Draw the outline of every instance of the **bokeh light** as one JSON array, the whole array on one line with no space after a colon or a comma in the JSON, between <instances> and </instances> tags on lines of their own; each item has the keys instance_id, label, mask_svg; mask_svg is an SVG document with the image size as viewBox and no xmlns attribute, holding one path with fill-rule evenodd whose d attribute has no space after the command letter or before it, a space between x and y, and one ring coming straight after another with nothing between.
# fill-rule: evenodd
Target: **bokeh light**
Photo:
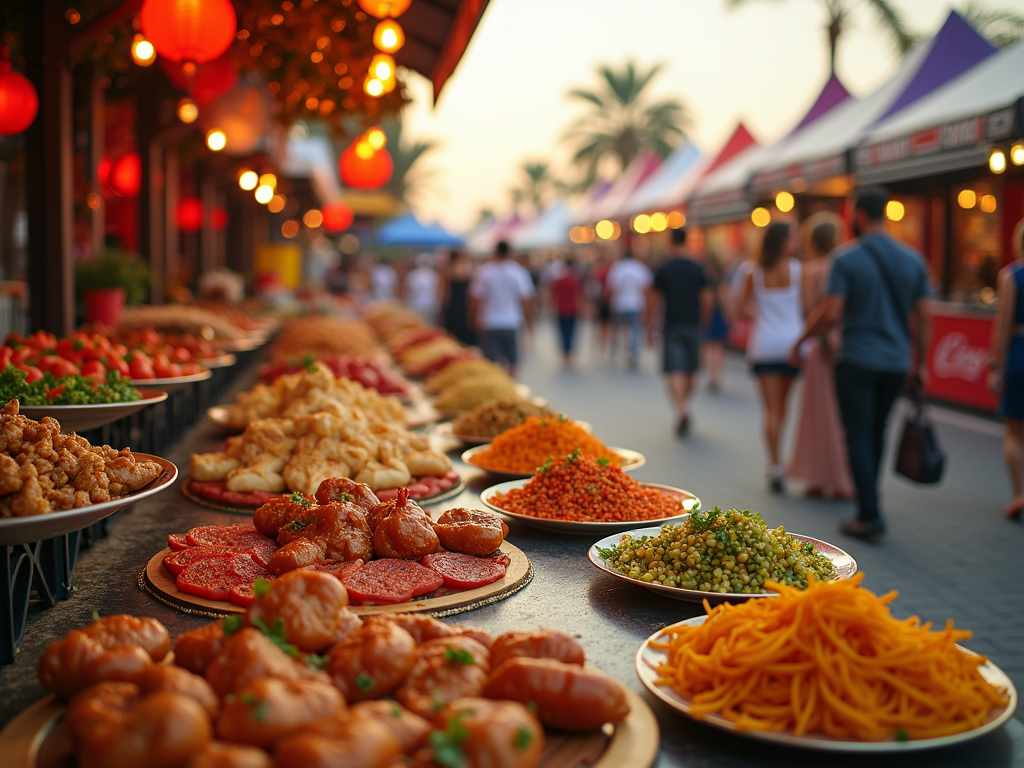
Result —
<instances>
[{"instance_id":1,"label":"bokeh light","mask_svg":"<svg viewBox=\"0 0 1024 768\"><path fill-rule=\"evenodd\" d=\"M657 212L651 215L651 229L655 232L662 232L668 228L668 216L661 212Z\"/></svg>"},{"instance_id":2,"label":"bokeh light","mask_svg":"<svg viewBox=\"0 0 1024 768\"><path fill-rule=\"evenodd\" d=\"M757 227L765 227L771 222L771 215L767 208L763 207L756 207L751 214L751 222Z\"/></svg>"},{"instance_id":3,"label":"bokeh light","mask_svg":"<svg viewBox=\"0 0 1024 768\"><path fill-rule=\"evenodd\" d=\"M633 220L632 227L635 232L639 234L645 234L651 231L651 217L646 214L638 214Z\"/></svg>"},{"instance_id":4,"label":"bokeh light","mask_svg":"<svg viewBox=\"0 0 1024 768\"><path fill-rule=\"evenodd\" d=\"M961 208L968 209L973 208L977 202L977 196L974 190L970 189L964 189L958 194L957 201Z\"/></svg>"},{"instance_id":5,"label":"bokeh light","mask_svg":"<svg viewBox=\"0 0 1024 768\"><path fill-rule=\"evenodd\" d=\"M775 203L776 207L779 211L784 213L792 210L795 204L794 196L789 191L780 191L775 198Z\"/></svg>"},{"instance_id":6,"label":"bokeh light","mask_svg":"<svg viewBox=\"0 0 1024 768\"><path fill-rule=\"evenodd\" d=\"M262 204L267 204L274 198L274 192L273 188L266 184L262 184L257 187L254 194L257 201Z\"/></svg>"},{"instance_id":7,"label":"bokeh light","mask_svg":"<svg viewBox=\"0 0 1024 768\"><path fill-rule=\"evenodd\" d=\"M254 171L246 170L239 175L238 184L241 189L247 191L251 191L255 189L259 182L259 177Z\"/></svg>"},{"instance_id":8,"label":"bokeh light","mask_svg":"<svg viewBox=\"0 0 1024 768\"><path fill-rule=\"evenodd\" d=\"M900 202L896 200L890 200L886 206L886 215L889 220L897 222L903 220L905 213L905 206Z\"/></svg>"}]
</instances>

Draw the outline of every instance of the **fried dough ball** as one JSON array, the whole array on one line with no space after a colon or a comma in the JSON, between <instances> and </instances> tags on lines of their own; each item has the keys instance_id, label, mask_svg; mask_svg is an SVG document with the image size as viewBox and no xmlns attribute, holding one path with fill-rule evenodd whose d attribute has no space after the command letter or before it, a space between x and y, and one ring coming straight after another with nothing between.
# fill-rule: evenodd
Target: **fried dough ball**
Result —
<instances>
[{"instance_id":1,"label":"fried dough ball","mask_svg":"<svg viewBox=\"0 0 1024 768\"><path fill-rule=\"evenodd\" d=\"M394 511L382 520L375 530L373 537L373 547L377 557L408 559L417 559L437 551L439 543L438 537L434 531L430 517L417 506Z\"/></svg>"},{"instance_id":2,"label":"fried dough ball","mask_svg":"<svg viewBox=\"0 0 1024 768\"><path fill-rule=\"evenodd\" d=\"M348 604L347 590L339 579L330 574L306 570L292 570L271 582L271 588L257 598L247 611L245 621L248 626L259 626L258 622L262 622L264 626L272 628L279 622L283 624L286 640L302 652L313 653L327 647L338 632L342 611Z\"/></svg>"},{"instance_id":3,"label":"fried dough ball","mask_svg":"<svg viewBox=\"0 0 1024 768\"><path fill-rule=\"evenodd\" d=\"M320 719L298 733L282 738L275 748L278 768L389 768L401 752L400 744L387 726L370 718L352 715L347 712L336 716Z\"/></svg>"},{"instance_id":4,"label":"fried dough ball","mask_svg":"<svg viewBox=\"0 0 1024 768\"><path fill-rule=\"evenodd\" d=\"M453 625L447 624L435 618L421 614L400 613L398 614L379 614L367 616L366 623L388 622L400 626L411 634L418 645L430 640L461 635L470 637L477 641L486 648L490 649L493 639L486 630L466 625Z\"/></svg>"},{"instance_id":5,"label":"fried dough ball","mask_svg":"<svg viewBox=\"0 0 1024 768\"><path fill-rule=\"evenodd\" d=\"M114 714L122 714L141 697L139 686L133 683L108 681L95 684L84 690L70 700L64 719L64 726L73 742L78 743L85 739L88 733L98 727L102 727Z\"/></svg>"},{"instance_id":6,"label":"fried dough ball","mask_svg":"<svg viewBox=\"0 0 1024 768\"><path fill-rule=\"evenodd\" d=\"M585 653L580 643L569 633L559 630L540 630L532 632L511 632L498 636L491 647L491 662L494 669L510 658L524 657L548 659L581 666L585 664Z\"/></svg>"},{"instance_id":7,"label":"fried dough ball","mask_svg":"<svg viewBox=\"0 0 1024 768\"><path fill-rule=\"evenodd\" d=\"M446 730L455 719L468 734L460 744L466 768L535 768L539 765L544 745L543 729L540 723L523 704L507 701L496 701L480 698L461 698L448 703L440 713L438 719L441 728Z\"/></svg>"},{"instance_id":8,"label":"fried dough ball","mask_svg":"<svg viewBox=\"0 0 1024 768\"><path fill-rule=\"evenodd\" d=\"M264 678L252 682L225 704L216 724L217 737L226 741L267 748L280 738L296 731L320 718L334 714L346 706L341 692L331 684L314 680L287 680Z\"/></svg>"},{"instance_id":9,"label":"fried dough ball","mask_svg":"<svg viewBox=\"0 0 1024 768\"><path fill-rule=\"evenodd\" d=\"M508 531L507 525L493 513L483 511L460 508L446 511L440 516L433 526L441 545L447 550L477 556L482 556L490 554L499 548Z\"/></svg>"},{"instance_id":10,"label":"fried dough ball","mask_svg":"<svg viewBox=\"0 0 1024 768\"><path fill-rule=\"evenodd\" d=\"M274 768L274 761L267 752L258 748L246 745L224 743L213 740L192 756L183 768Z\"/></svg>"},{"instance_id":11,"label":"fried dough ball","mask_svg":"<svg viewBox=\"0 0 1024 768\"><path fill-rule=\"evenodd\" d=\"M577 731L597 730L606 723L623 720L630 710L623 687L611 677L598 670L552 660L517 657L504 662L491 676L483 693L488 698L515 701L535 706L537 716L544 725L564 730Z\"/></svg>"},{"instance_id":12,"label":"fried dough ball","mask_svg":"<svg viewBox=\"0 0 1024 768\"><path fill-rule=\"evenodd\" d=\"M349 702L375 699L390 694L408 675L416 660L416 643L410 634L397 625L388 623L367 623L330 648L327 653L329 660L325 670Z\"/></svg>"},{"instance_id":13,"label":"fried dough ball","mask_svg":"<svg viewBox=\"0 0 1024 768\"><path fill-rule=\"evenodd\" d=\"M336 477L323 480L315 492L315 498L318 503L324 505L332 502L343 501L352 503L367 511L381 503L369 486L344 477Z\"/></svg>"},{"instance_id":14,"label":"fried dough ball","mask_svg":"<svg viewBox=\"0 0 1024 768\"><path fill-rule=\"evenodd\" d=\"M307 538L297 538L282 546L274 553L268 563L268 570L273 574L279 576L326 560L326 549L322 541L317 541Z\"/></svg>"},{"instance_id":15,"label":"fried dough ball","mask_svg":"<svg viewBox=\"0 0 1024 768\"><path fill-rule=\"evenodd\" d=\"M366 515L367 522L372 532L375 532L380 523L386 518L396 511L410 509L423 512L422 508L413 501L408 498L408 489L400 487L395 498L380 503L370 508Z\"/></svg>"},{"instance_id":16,"label":"fried dough ball","mask_svg":"<svg viewBox=\"0 0 1024 768\"><path fill-rule=\"evenodd\" d=\"M362 508L354 504L346 502L332 502L325 505L311 508L301 517L280 529L276 540L283 546L272 558L268 566L272 573L278 574L318 562L329 561L351 562L360 559L365 561L371 559L374 554L371 531Z\"/></svg>"},{"instance_id":17,"label":"fried dough ball","mask_svg":"<svg viewBox=\"0 0 1024 768\"><path fill-rule=\"evenodd\" d=\"M225 641L222 622L218 621L199 628L185 632L176 639L174 646L174 664L198 675L205 675L207 668L211 661L221 653Z\"/></svg>"},{"instance_id":18,"label":"fried dough ball","mask_svg":"<svg viewBox=\"0 0 1024 768\"><path fill-rule=\"evenodd\" d=\"M147 695L162 691L179 694L198 702L211 718L215 718L219 710L219 700L208 682L202 677L179 667L166 664L156 664L151 666L142 673L138 685L141 695Z\"/></svg>"},{"instance_id":19,"label":"fried dough ball","mask_svg":"<svg viewBox=\"0 0 1024 768\"><path fill-rule=\"evenodd\" d=\"M428 641L418 648L416 661L410 673L394 695L396 699L414 713L430 720L441 707L456 699L482 695L490 670L487 649L473 639L462 635Z\"/></svg>"},{"instance_id":20,"label":"fried dough ball","mask_svg":"<svg viewBox=\"0 0 1024 768\"><path fill-rule=\"evenodd\" d=\"M358 702L349 709L351 715L365 717L381 723L387 727L398 741L403 753L410 753L424 744L432 728L430 722L406 709L394 701L377 700Z\"/></svg>"},{"instance_id":21,"label":"fried dough ball","mask_svg":"<svg viewBox=\"0 0 1024 768\"><path fill-rule=\"evenodd\" d=\"M289 495L278 496L256 509L253 516L253 525L262 533L272 538L277 538L281 528L289 524L293 521L308 516L313 505L313 499L305 494L293 493Z\"/></svg>"},{"instance_id":22,"label":"fried dough ball","mask_svg":"<svg viewBox=\"0 0 1024 768\"><path fill-rule=\"evenodd\" d=\"M222 697L239 692L257 680L264 678L287 680L325 680L323 673L313 672L301 661L288 656L259 630L244 627L226 640L221 653L210 662L206 670L206 678L217 695Z\"/></svg>"},{"instance_id":23,"label":"fried dough ball","mask_svg":"<svg viewBox=\"0 0 1024 768\"><path fill-rule=\"evenodd\" d=\"M120 645L136 645L142 647L155 663L161 661L169 650L170 642L168 630L154 618L141 618L123 614L100 617L91 624L79 630L88 636L99 641L103 647L110 648Z\"/></svg>"},{"instance_id":24,"label":"fried dough ball","mask_svg":"<svg viewBox=\"0 0 1024 768\"><path fill-rule=\"evenodd\" d=\"M338 620L338 628L329 645L333 645L344 639L363 626L363 619L348 607L344 607L339 613Z\"/></svg>"}]
</instances>

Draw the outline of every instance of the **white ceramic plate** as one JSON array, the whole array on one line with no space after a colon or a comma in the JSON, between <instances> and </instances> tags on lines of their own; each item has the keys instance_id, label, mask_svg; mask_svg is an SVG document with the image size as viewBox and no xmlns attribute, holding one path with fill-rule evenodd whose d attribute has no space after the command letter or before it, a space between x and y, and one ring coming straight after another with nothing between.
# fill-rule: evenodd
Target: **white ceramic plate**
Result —
<instances>
[{"instance_id":1,"label":"white ceramic plate","mask_svg":"<svg viewBox=\"0 0 1024 768\"><path fill-rule=\"evenodd\" d=\"M246 428L247 424L235 422L229 419L229 413L225 406L214 406L207 410L208 417L211 422L222 429L233 432L242 433Z\"/></svg>"},{"instance_id":2,"label":"white ceramic plate","mask_svg":"<svg viewBox=\"0 0 1024 768\"><path fill-rule=\"evenodd\" d=\"M980 737L1002 726L1014 713L1019 699L1011 678L989 660L978 669L983 677L993 685L1006 688L1009 700L1007 706L991 713L986 723L970 731L943 737L903 741L892 740L875 742L851 741L816 735L797 736L788 732L779 733L753 730L738 731L734 723L719 715L711 714L699 722L746 737L789 747L835 752L860 753L895 753L925 750L957 744ZM635 667L642 684L653 694L670 707L689 717L690 702L670 687L656 685L656 667L668 659L664 651L651 648L649 644L662 634L660 630L642 643L636 655ZM672 625L698 626L706 620L707 616L697 616Z\"/></svg>"},{"instance_id":3,"label":"white ceramic plate","mask_svg":"<svg viewBox=\"0 0 1024 768\"><path fill-rule=\"evenodd\" d=\"M496 469L484 466L473 461L474 457L487 448L487 444L465 450L461 455L462 462L485 470L495 475L513 478L528 478L533 476L533 472L514 472ZM646 463L646 458L644 454L630 449L608 446L608 448L621 456L624 460L621 468L626 472L634 471Z\"/></svg>"},{"instance_id":4,"label":"white ceramic plate","mask_svg":"<svg viewBox=\"0 0 1024 768\"><path fill-rule=\"evenodd\" d=\"M61 426L62 432L81 432L97 428L119 420L139 411L146 407L166 400L168 396L166 391L142 388L138 391L142 399L132 402L77 405L20 406L19 413L35 421L45 417L57 418Z\"/></svg>"},{"instance_id":5,"label":"white ceramic plate","mask_svg":"<svg viewBox=\"0 0 1024 768\"><path fill-rule=\"evenodd\" d=\"M453 431L453 423L449 421L438 424L435 429L436 433L443 437L457 439L469 446L479 445L491 442L494 438L490 437L455 434ZM581 421L575 423L588 433L592 432L592 426L589 422Z\"/></svg>"},{"instance_id":6,"label":"white ceramic plate","mask_svg":"<svg viewBox=\"0 0 1024 768\"><path fill-rule=\"evenodd\" d=\"M141 461L155 461L163 467L163 473L142 489L125 497L93 505L28 517L0 518L0 546L23 544L52 538L79 530L143 499L165 490L173 485L178 473L174 464L164 458L136 452L135 457Z\"/></svg>"},{"instance_id":7,"label":"white ceramic plate","mask_svg":"<svg viewBox=\"0 0 1024 768\"><path fill-rule=\"evenodd\" d=\"M142 379L132 379L131 382L135 387L159 387L167 392L171 392L193 384L207 380L212 377L212 371L205 370L199 373L185 376L166 378Z\"/></svg>"},{"instance_id":8,"label":"white ceramic plate","mask_svg":"<svg viewBox=\"0 0 1024 768\"><path fill-rule=\"evenodd\" d=\"M675 487L651 483L641 483L645 487L650 488L679 499L680 511L678 515L644 521L590 522L559 520L540 518L529 515L507 511L492 502L495 496L526 485L531 479L518 479L505 482L489 487L480 494L480 499L488 508L502 515L540 529L571 534L606 534L627 530L641 522L652 524L678 523L685 519L692 511L700 509L700 500L690 492Z\"/></svg>"},{"instance_id":9,"label":"white ceramic plate","mask_svg":"<svg viewBox=\"0 0 1024 768\"><path fill-rule=\"evenodd\" d=\"M247 352L256 349L266 343L267 338L263 336L258 337L245 337L237 339L230 339L212 340L209 344L215 349L224 352Z\"/></svg>"},{"instance_id":10,"label":"white ceramic plate","mask_svg":"<svg viewBox=\"0 0 1024 768\"><path fill-rule=\"evenodd\" d=\"M229 353L227 354L222 354L213 358L199 360L200 364L209 369L216 369L228 367L235 364L237 361L237 356Z\"/></svg>"},{"instance_id":11,"label":"white ceramic plate","mask_svg":"<svg viewBox=\"0 0 1024 768\"><path fill-rule=\"evenodd\" d=\"M686 589L654 583L649 583L623 575L605 563L598 551L618 545L625 534L635 539L644 536L656 536L660 531L661 526L653 526L626 531L622 534L613 534L594 543L588 551L588 557L592 564L609 575L626 582L640 586L677 600L700 603L706 598L712 602L741 602L752 598L771 597L772 593L747 594L735 593L720 593ZM829 543L798 534L791 534L797 541L813 544L816 551L826 556L832 561L837 573L836 579L849 579L859 570L855 559L843 550Z\"/></svg>"}]
</instances>

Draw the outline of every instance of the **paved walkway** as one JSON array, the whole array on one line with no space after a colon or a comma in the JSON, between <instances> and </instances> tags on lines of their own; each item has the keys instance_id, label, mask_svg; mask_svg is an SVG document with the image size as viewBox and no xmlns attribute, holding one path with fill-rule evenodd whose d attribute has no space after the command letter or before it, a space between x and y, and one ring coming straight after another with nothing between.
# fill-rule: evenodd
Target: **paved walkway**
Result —
<instances>
[{"instance_id":1,"label":"paved walkway","mask_svg":"<svg viewBox=\"0 0 1024 768\"><path fill-rule=\"evenodd\" d=\"M593 424L595 433L608 444L642 450L649 462L634 474L638 479L677 485L698 494L705 509L713 506L746 508L763 512L768 524L782 524L790 530L833 542L851 553L866 573L865 586L877 592L900 591L892 610L899 616L916 615L941 627L949 617L975 634L968 646L988 656L1012 677L1018 689L1024 692L1024 588L1020 577L1024 560L1024 524L1006 521L1001 513L1010 493L1002 460L1000 426L994 422L942 409L931 409L948 456L946 478L936 487L915 486L887 471L881 492L890 532L881 544L868 544L842 536L835 530L839 521L852 514L852 503L805 498L797 486L781 497L768 492L758 404L752 379L739 355L727 355L722 390L713 394L701 388L694 400L692 433L684 439L677 438L654 351L645 349L638 372L599 359L587 327L583 329L576 368L565 371L558 360L552 324L546 323L529 343L518 377L557 408ZM795 410L800 392L796 389L790 407ZM891 467L892 457L887 453L884 466Z\"/></svg>"}]
</instances>

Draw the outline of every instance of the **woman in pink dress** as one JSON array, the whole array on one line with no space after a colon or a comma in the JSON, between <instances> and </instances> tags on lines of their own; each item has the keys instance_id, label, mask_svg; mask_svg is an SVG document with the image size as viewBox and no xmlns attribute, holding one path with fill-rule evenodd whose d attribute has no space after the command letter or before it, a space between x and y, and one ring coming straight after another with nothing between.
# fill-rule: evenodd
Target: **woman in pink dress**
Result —
<instances>
[{"instance_id":1,"label":"woman in pink dress","mask_svg":"<svg viewBox=\"0 0 1024 768\"><path fill-rule=\"evenodd\" d=\"M839 417L831 359L839 339L837 334L809 341L802 365L803 389L792 455L786 470L786 477L803 481L808 495L842 499L853 498L854 490ZM843 224L839 217L830 213L820 213L808 219L804 227L807 257L802 272L805 314L809 314L821 297L828 266L828 256L835 247Z\"/></svg>"}]
</instances>

